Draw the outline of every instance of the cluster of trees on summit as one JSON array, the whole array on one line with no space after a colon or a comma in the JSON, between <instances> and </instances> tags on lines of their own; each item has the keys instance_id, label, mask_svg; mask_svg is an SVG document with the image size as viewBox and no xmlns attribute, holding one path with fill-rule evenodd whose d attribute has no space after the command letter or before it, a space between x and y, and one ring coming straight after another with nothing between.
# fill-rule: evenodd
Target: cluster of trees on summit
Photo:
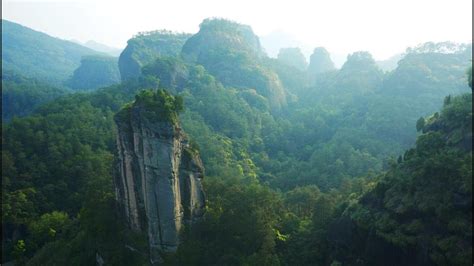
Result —
<instances>
[{"instance_id":1,"label":"cluster of trees on summit","mask_svg":"<svg viewBox=\"0 0 474 266\"><path fill-rule=\"evenodd\" d=\"M153 104L158 96L162 103L157 109L182 127L200 154L205 168L203 184L208 199L204 218L190 229L185 227L178 252L165 255L165 265L465 265L472 262L472 44L429 43L408 49L392 71L383 71L368 52L353 52L340 69L335 68L327 51L321 47L315 48L308 62L297 47L283 48L275 59L268 57L250 26L222 19L205 19L196 34L155 31L134 36L118 59L78 47L3 20L2 120L2 264L12 260L17 265L95 265L98 255L108 265L148 265L146 236L130 231L118 213L113 187L114 157L116 153L114 115L134 101ZM57 53L43 52L32 44L33 40Z\"/></svg>"}]
</instances>

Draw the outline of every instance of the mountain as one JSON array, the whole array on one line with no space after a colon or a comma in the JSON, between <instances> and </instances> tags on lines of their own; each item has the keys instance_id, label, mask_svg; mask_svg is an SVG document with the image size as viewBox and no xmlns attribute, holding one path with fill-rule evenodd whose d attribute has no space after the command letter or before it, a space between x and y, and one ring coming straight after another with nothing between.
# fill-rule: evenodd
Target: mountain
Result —
<instances>
[{"instance_id":1,"label":"mountain","mask_svg":"<svg viewBox=\"0 0 474 266\"><path fill-rule=\"evenodd\" d=\"M75 90L94 90L100 87L104 87L120 83L120 75L118 67L118 63L117 58L105 56L86 56L81 58L81 65L74 71L73 75L67 82L68 86Z\"/></svg>"},{"instance_id":2,"label":"mountain","mask_svg":"<svg viewBox=\"0 0 474 266\"><path fill-rule=\"evenodd\" d=\"M391 71L397 68L398 63L404 56L404 54L396 54L385 60L376 61L377 65L384 71Z\"/></svg>"},{"instance_id":3,"label":"mountain","mask_svg":"<svg viewBox=\"0 0 474 266\"><path fill-rule=\"evenodd\" d=\"M31 78L27 78L17 73L5 69L2 74L2 121L5 122L10 120L14 117L20 117L25 116L33 112L36 108L45 103L71 92L70 90L62 87L54 87L47 83Z\"/></svg>"},{"instance_id":4,"label":"mountain","mask_svg":"<svg viewBox=\"0 0 474 266\"><path fill-rule=\"evenodd\" d=\"M127 46L120 55L118 62L122 81L138 78L140 76L142 67L152 62L159 57L170 56L176 56L180 54L181 49L185 42L190 36L190 34L180 33L174 33L170 31L162 30L140 33L127 41Z\"/></svg>"},{"instance_id":5,"label":"mountain","mask_svg":"<svg viewBox=\"0 0 474 266\"><path fill-rule=\"evenodd\" d=\"M108 46L104 44L97 42L93 40L90 40L83 44L83 46L84 46L94 50L102 53L107 54L114 57L118 57L122 51L122 49L117 48Z\"/></svg>"},{"instance_id":6,"label":"mountain","mask_svg":"<svg viewBox=\"0 0 474 266\"><path fill-rule=\"evenodd\" d=\"M392 95L397 94L401 94L412 97L417 97L431 93L436 95L436 97L443 97L450 93L460 93L464 91L466 87L466 80L465 71L471 63L472 53L472 44L433 43L429 42L417 47L407 49L407 53L398 63L398 67L389 74L384 83L384 93ZM433 86L439 88L438 90L432 90Z\"/></svg>"},{"instance_id":7,"label":"mountain","mask_svg":"<svg viewBox=\"0 0 474 266\"><path fill-rule=\"evenodd\" d=\"M348 55L347 60L341 68L338 74L337 81L334 85L334 88L340 90L340 89L363 90L372 90L376 88L382 83L383 78L383 74L376 64L371 54L365 51L361 51Z\"/></svg>"},{"instance_id":8,"label":"mountain","mask_svg":"<svg viewBox=\"0 0 474 266\"><path fill-rule=\"evenodd\" d=\"M308 63L307 65L306 59L299 48L295 47L297 48L283 48L279 51L277 59L283 63L296 68L302 71L306 70Z\"/></svg>"},{"instance_id":9,"label":"mountain","mask_svg":"<svg viewBox=\"0 0 474 266\"><path fill-rule=\"evenodd\" d=\"M311 56L310 57L310 62L308 67L308 71L307 71L310 78L310 79L314 79L318 77L319 74L334 70L335 70L335 68L334 64L331 59L330 56L329 52L323 47L318 47L316 48L315 48Z\"/></svg>"},{"instance_id":10,"label":"mountain","mask_svg":"<svg viewBox=\"0 0 474 266\"><path fill-rule=\"evenodd\" d=\"M415 147L407 151L391 167L370 190L354 201L341 216L329 227L328 239L332 245L334 259L346 265L355 265L355 261L368 265L465 265L472 262L472 230L466 230L472 223L472 94L464 94L457 97L447 97L441 112L419 120L417 127L422 133L417 139Z\"/></svg>"},{"instance_id":11,"label":"mountain","mask_svg":"<svg viewBox=\"0 0 474 266\"><path fill-rule=\"evenodd\" d=\"M243 89L255 89L258 94L268 99L271 106L275 111L286 105L286 97L284 89L276 73L265 67L261 62L266 58L266 54L260 44L259 38L254 34L250 26L223 19L205 19L200 25L200 31L187 40L182 49L182 57L187 61L204 66L209 73L216 77L223 85Z\"/></svg>"},{"instance_id":12,"label":"mountain","mask_svg":"<svg viewBox=\"0 0 474 266\"><path fill-rule=\"evenodd\" d=\"M320 73L314 82L309 82L309 72L267 56L250 26L223 19L205 19L196 34L181 39L160 30L153 39L144 34L132 38L121 67L132 76L118 84L85 92L72 92L37 104L27 115L9 120L2 126L2 264L12 260L21 265L148 265L160 256L164 265L464 265L472 259L472 147L472 76L465 79L470 57L469 45L429 44L409 49L394 71L384 72L368 52L353 52L341 68ZM84 69L83 83L93 82L92 66ZM36 98L33 93L31 99L14 108L18 112ZM21 81L26 91L34 86L34 81Z\"/></svg>"},{"instance_id":13,"label":"mountain","mask_svg":"<svg viewBox=\"0 0 474 266\"><path fill-rule=\"evenodd\" d=\"M55 85L60 85L70 77L75 69L80 65L81 58L86 55L95 55L101 53L72 42L52 37L44 33L30 29L19 24L2 19L2 66L4 71L9 70L17 72L24 76L34 78L51 83Z\"/></svg>"}]
</instances>

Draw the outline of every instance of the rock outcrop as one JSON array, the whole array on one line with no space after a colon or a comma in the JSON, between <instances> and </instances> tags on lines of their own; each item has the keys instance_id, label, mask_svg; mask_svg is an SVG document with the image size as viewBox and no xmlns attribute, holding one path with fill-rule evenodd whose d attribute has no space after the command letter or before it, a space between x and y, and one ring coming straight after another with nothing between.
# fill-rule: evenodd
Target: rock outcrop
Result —
<instances>
[{"instance_id":1,"label":"rock outcrop","mask_svg":"<svg viewBox=\"0 0 474 266\"><path fill-rule=\"evenodd\" d=\"M161 263L161 253L175 252L180 242L179 235L184 225L190 225L204 214L205 200L201 182L204 170L198 151L190 145L186 136L179 126L177 119L177 112L182 107L179 99L170 95L165 91L161 90L157 92L145 91L138 95L134 103L123 108L115 117L118 131L117 138L118 155L117 159L117 172L115 180L116 197L129 227L133 230L146 233L148 238L151 264Z\"/></svg>"}]
</instances>

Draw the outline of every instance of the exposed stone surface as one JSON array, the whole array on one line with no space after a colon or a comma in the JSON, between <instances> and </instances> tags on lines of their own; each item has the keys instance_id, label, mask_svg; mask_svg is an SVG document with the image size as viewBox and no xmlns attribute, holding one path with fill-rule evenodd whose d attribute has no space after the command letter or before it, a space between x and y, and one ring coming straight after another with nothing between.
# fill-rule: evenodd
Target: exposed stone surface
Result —
<instances>
[{"instance_id":1,"label":"exposed stone surface","mask_svg":"<svg viewBox=\"0 0 474 266\"><path fill-rule=\"evenodd\" d=\"M151 121L149 117L151 111L142 105L133 105L126 110L122 110L115 118L118 130L117 138L118 156L117 167L118 171L115 180L116 196L130 228L134 230L147 233L150 250L150 260L152 264L161 262L161 252L175 252L179 244L179 234L184 224L189 224L203 216L205 204L204 194L201 183L204 169L198 152L191 148L185 135L177 123L165 120Z\"/></svg>"}]
</instances>

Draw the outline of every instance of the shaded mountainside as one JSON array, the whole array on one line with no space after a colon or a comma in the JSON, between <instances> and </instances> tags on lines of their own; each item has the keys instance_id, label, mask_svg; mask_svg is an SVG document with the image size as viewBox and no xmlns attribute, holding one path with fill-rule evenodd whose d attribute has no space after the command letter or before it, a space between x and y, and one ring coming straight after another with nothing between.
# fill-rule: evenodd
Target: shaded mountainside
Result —
<instances>
[{"instance_id":1,"label":"shaded mountainside","mask_svg":"<svg viewBox=\"0 0 474 266\"><path fill-rule=\"evenodd\" d=\"M122 81L139 78L141 72L141 68L147 64L151 63L159 57L168 56L178 56L185 41L192 35L183 33L179 34L164 30L159 31L144 32L135 36L127 42L127 46L120 55L119 60L119 67Z\"/></svg>"},{"instance_id":2,"label":"shaded mountainside","mask_svg":"<svg viewBox=\"0 0 474 266\"><path fill-rule=\"evenodd\" d=\"M2 19L2 63L3 71L10 70L17 72L25 76L34 78L51 83L55 85L60 85L70 77L75 69L79 66L82 56L89 55L97 55L101 53L72 42L52 37L44 33L36 31L15 23Z\"/></svg>"},{"instance_id":3,"label":"shaded mountainside","mask_svg":"<svg viewBox=\"0 0 474 266\"><path fill-rule=\"evenodd\" d=\"M67 85L76 90L94 90L101 87L104 87L119 83L120 81L120 75L117 63L117 58L105 56L86 56L81 59L81 64L74 72L73 76L67 81Z\"/></svg>"},{"instance_id":4,"label":"shaded mountainside","mask_svg":"<svg viewBox=\"0 0 474 266\"><path fill-rule=\"evenodd\" d=\"M315 154L320 154L310 165L318 165L320 160L340 160L346 166L351 164L351 159L347 158L342 150L346 143L362 152L364 150L374 157L385 158L402 153L415 143L416 131L413 126L420 116L426 116L442 108L444 96L450 94L454 96L470 90L466 83L466 69L470 63L469 51L461 47L458 53L443 54L419 53L412 56L430 63L416 63L412 60L401 60L398 68L387 74L383 74L369 57L365 56L365 62L360 66L353 64L348 60L343 69L320 74L315 84L295 91L299 99L297 103L289 106L292 110L290 115L295 122L298 117L306 117L302 122L306 132L297 136L301 143L310 143L323 137L315 138L313 132L322 132L317 135L326 137L320 148L312 151L322 151ZM410 89L396 89L402 85L417 84L425 79L419 76L420 71L431 73L429 77L432 81ZM324 127L330 120L335 126L333 132L323 135ZM322 152L330 143L338 149L334 149L326 155ZM314 121L324 121L318 129L313 127ZM319 117L323 120L311 120L311 117ZM296 147L300 150L309 144ZM446 66L446 62L457 62ZM318 168L324 168L326 164L321 164ZM358 59L352 61L356 63L362 61ZM409 53L406 58L412 57ZM443 57L445 61L438 60ZM426 67L430 65L433 70ZM321 118L325 116L332 118Z\"/></svg>"},{"instance_id":5,"label":"shaded mountainside","mask_svg":"<svg viewBox=\"0 0 474 266\"><path fill-rule=\"evenodd\" d=\"M345 265L466 265L470 263L472 258L472 109L472 93L452 98L447 97L442 111L426 119L420 118L417 127L424 132L418 137L415 148L406 151L372 189L350 204L341 216L329 228L328 239L335 251L333 257Z\"/></svg>"},{"instance_id":6,"label":"shaded mountainside","mask_svg":"<svg viewBox=\"0 0 474 266\"><path fill-rule=\"evenodd\" d=\"M28 115L32 112L39 106L58 97L71 92L70 90L60 87L55 87L32 78L27 78L15 72L4 70L2 74L2 121L8 121L15 117L20 117Z\"/></svg>"}]
</instances>

